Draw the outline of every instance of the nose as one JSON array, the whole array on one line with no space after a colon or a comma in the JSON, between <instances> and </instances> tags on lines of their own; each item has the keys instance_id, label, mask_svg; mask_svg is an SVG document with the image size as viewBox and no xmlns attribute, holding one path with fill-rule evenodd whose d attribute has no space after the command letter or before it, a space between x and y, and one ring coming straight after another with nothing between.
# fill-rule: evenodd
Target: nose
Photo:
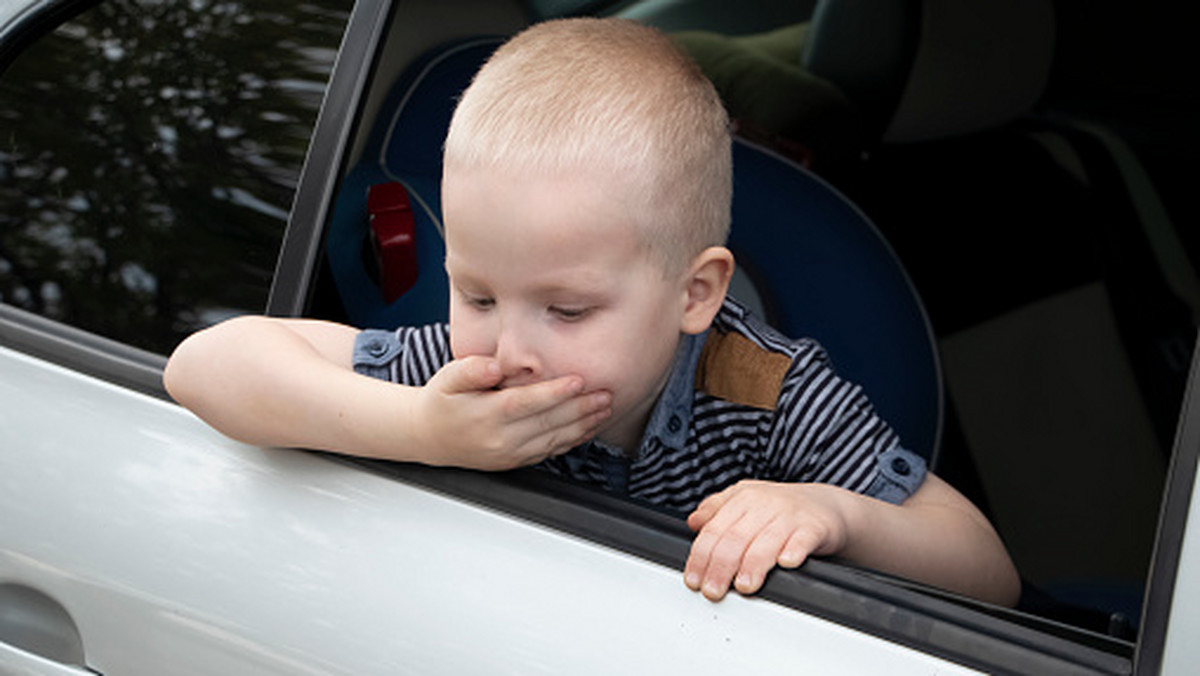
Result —
<instances>
[{"instance_id":1,"label":"nose","mask_svg":"<svg viewBox=\"0 0 1200 676\"><path fill-rule=\"evenodd\" d=\"M536 382L539 378L541 370L538 356L529 332L523 328L516 318L506 317L501 319L496 339L495 357L500 364L503 377L502 386L515 386Z\"/></svg>"}]
</instances>

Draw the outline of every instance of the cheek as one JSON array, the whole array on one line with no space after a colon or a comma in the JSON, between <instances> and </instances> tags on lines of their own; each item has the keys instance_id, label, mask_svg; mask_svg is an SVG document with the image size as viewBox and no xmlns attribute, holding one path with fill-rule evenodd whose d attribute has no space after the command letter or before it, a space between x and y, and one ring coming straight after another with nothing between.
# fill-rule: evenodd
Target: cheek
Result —
<instances>
[{"instance_id":1,"label":"cheek","mask_svg":"<svg viewBox=\"0 0 1200 676\"><path fill-rule=\"evenodd\" d=\"M662 333L638 333L619 321L605 326L590 327L596 330L582 331L570 336L559 335L553 349L545 352L547 368L554 375L577 374L584 378L588 388L609 390L620 399L641 397L647 379L652 380L661 367L664 351L669 353L667 360L674 354L670 340L664 340Z\"/></svg>"},{"instance_id":2,"label":"cheek","mask_svg":"<svg viewBox=\"0 0 1200 676\"><path fill-rule=\"evenodd\" d=\"M600 326L571 326L557 325L549 320L530 336L530 347L536 351L543 380L568 375L577 375L583 378L587 389L609 389L613 386L614 358L614 346Z\"/></svg>"},{"instance_id":3,"label":"cheek","mask_svg":"<svg viewBox=\"0 0 1200 676\"><path fill-rule=\"evenodd\" d=\"M623 369L626 373L626 382L634 389L639 391L657 386L672 364L679 342L678 322L667 312L643 314L642 321L635 326L629 326L622 337Z\"/></svg>"},{"instance_id":4,"label":"cheek","mask_svg":"<svg viewBox=\"0 0 1200 676\"><path fill-rule=\"evenodd\" d=\"M494 351L487 336L486 327L476 318L471 317L470 311L464 312L456 311L452 304L450 312L450 341L452 357L456 359L477 355L490 356Z\"/></svg>"}]
</instances>

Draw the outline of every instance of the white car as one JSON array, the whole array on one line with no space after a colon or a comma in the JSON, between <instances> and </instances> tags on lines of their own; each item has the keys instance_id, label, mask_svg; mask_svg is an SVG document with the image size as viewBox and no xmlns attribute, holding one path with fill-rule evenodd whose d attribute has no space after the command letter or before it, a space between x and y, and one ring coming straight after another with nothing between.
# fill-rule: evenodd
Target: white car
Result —
<instances>
[{"instance_id":1,"label":"white car","mask_svg":"<svg viewBox=\"0 0 1200 676\"><path fill-rule=\"evenodd\" d=\"M1187 529L1200 450L1200 402L1188 394L1200 286L1190 261L1200 245L1178 222L1195 203L1181 178L1195 159L1193 78L1135 79L1136 66L1173 66L1163 43L1184 38L1182 18L1058 2L664 2L364 0L212 0L0 0L0 674L428 674L432 673L1191 674L1200 666L1200 535ZM711 603L682 584L690 534L680 517L527 470L497 474L360 460L302 450L252 448L224 438L168 399L160 382L165 356L184 335L225 317L250 312L335 319L365 327L440 320L445 298L439 260L438 151L453 98L497 42L534 20L581 12L625 14L675 33L717 83L738 124L733 247L746 271L735 292L783 329L815 334L931 466L984 508L1008 544L1027 588L1017 609L1001 608L828 559L772 574L760 594ZM371 219L397 203L369 199L374 185L401 186L408 237L397 243ZM1113 72L1101 57L1119 26L1154 24L1125 54L1135 65ZM849 296L825 297L828 275L855 282Z\"/></svg>"}]
</instances>

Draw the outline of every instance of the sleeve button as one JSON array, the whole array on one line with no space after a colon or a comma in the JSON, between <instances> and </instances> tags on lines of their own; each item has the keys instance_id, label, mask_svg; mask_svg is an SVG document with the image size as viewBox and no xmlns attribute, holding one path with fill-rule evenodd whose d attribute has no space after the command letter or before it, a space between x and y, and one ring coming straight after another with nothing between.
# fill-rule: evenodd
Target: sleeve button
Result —
<instances>
[{"instance_id":1,"label":"sleeve button","mask_svg":"<svg viewBox=\"0 0 1200 676\"><path fill-rule=\"evenodd\" d=\"M908 476L911 472L911 468L908 462L903 458L894 458L891 463L892 470L897 474L901 476Z\"/></svg>"}]
</instances>

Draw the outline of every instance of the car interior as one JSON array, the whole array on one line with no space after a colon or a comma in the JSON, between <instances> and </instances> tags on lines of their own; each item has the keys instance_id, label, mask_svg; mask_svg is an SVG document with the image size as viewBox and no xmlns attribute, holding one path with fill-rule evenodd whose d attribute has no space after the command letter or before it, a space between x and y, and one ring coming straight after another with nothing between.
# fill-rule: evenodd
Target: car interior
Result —
<instances>
[{"instance_id":1,"label":"car interior","mask_svg":"<svg viewBox=\"0 0 1200 676\"><path fill-rule=\"evenodd\" d=\"M1200 281L1191 262L1180 168L1195 139L1181 112L1191 93L1163 73L1138 82L1138 69L1162 64L1165 52L1146 37L1119 68L1104 50L1129 11L1070 0L1008 2L699 0L474 2L449 5L431 0L399 4L387 29L323 240L324 256L307 314L377 328L445 321L447 304L439 199L441 142L457 96L503 37L545 18L584 14L627 16L660 27L691 53L718 88L735 124L735 202L731 243L740 268L732 293L787 334L814 336L827 347L840 373L860 382L909 447L989 515L1009 548L1026 586L1018 611L1121 641L1135 640L1168 460L1200 310Z\"/></svg>"}]
</instances>

